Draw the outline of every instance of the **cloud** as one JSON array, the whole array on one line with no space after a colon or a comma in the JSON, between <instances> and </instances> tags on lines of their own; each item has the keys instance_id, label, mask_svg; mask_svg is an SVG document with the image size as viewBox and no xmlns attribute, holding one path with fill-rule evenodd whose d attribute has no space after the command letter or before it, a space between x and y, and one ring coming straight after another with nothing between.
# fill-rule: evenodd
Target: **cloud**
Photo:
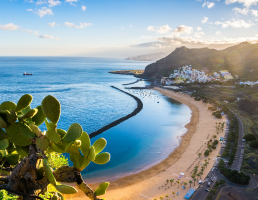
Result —
<instances>
[{"instance_id":1,"label":"cloud","mask_svg":"<svg viewBox=\"0 0 258 200\"><path fill-rule=\"evenodd\" d=\"M5 25L0 25L0 30L9 30L13 31L18 29L19 26L12 24L14 23L10 23Z\"/></svg>"},{"instance_id":2,"label":"cloud","mask_svg":"<svg viewBox=\"0 0 258 200\"><path fill-rule=\"evenodd\" d=\"M57 22L51 22L53 23L48 23L48 25L52 27L59 26L61 25L57 24L55 23Z\"/></svg>"},{"instance_id":3,"label":"cloud","mask_svg":"<svg viewBox=\"0 0 258 200\"><path fill-rule=\"evenodd\" d=\"M256 18L258 15L258 11L256 10L251 10L252 16L253 14Z\"/></svg>"},{"instance_id":4,"label":"cloud","mask_svg":"<svg viewBox=\"0 0 258 200\"><path fill-rule=\"evenodd\" d=\"M41 7L43 8L37 10L37 11L34 12L39 15L41 18L46 15L54 15L51 9L45 7Z\"/></svg>"},{"instance_id":5,"label":"cloud","mask_svg":"<svg viewBox=\"0 0 258 200\"><path fill-rule=\"evenodd\" d=\"M236 7L232 10L237 14L238 13L246 15L248 14L249 10L250 9L246 8L241 9Z\"/></svg>"},{"instance_id":6,"label":"cloud","mask_svg":"<svg viewBox=\"0 0 258 200\"><path fill-rule=\"evenodd\" d=\"M203 7L207 6L208 9L212 8L215 4L214 2L204 2L202 6Z\"/></svg>"},{"instance_id":7,"label":"cloud","mask_svg":"<svg viewBox=\"0 0 258 200\"><path fill-rule=\"evenodd\" d=\"M197 31L201 31L203 29L201 27L197 27Z\"/></svg>"},{"instance_id":8,"label":"cloud","mask_svg":"<svg viewBox=\"0 0 258 200\"><path fill-rule=\"evenodd\" d=\"M178 35L183 34L191 34L193 32L193 28L192 27L188 27L184 25L180 25L182 26L177 26L177 28L172 32Z\"/></svg>"},{"instance_id":9,"label":"cloud","mask_svg":"<svg viewBox=\"0 0 258 200\"><path fill-rule=\"evenodd\" d=\"M28 9L26 10L32 12L34 10L32 9Z\"/></svg>"},{"instance_id":10,"label":"cloud","mask_svg":"<svg viewBox=\"0 0 258 200\"><path fill-rule=\"evenodd\" d=\"M228 5L233 3L237 3L235 2L243 4L244 6L248 8L253 5L257 5L258 0L225 0L225 3Z\"/></svg>"},{"instance_id":11,"label":"cloud","mask_svg":"<svg viewBox=\"0 0 258 200\"><path fill-rule=\"evenodd\" d=\"M29 30L31 29L27 29L25 30L21 30L22 32L26 32L26 33L35 35L39 37L40 38L45 39L49 39L60 40L60 39L53 36L47 34L43 35L40 34L39 31Z\"/></svg>"},{"instance_id":12,"label":"cloud","mask_svg":"<svg viewBox=\"0 0 258 200\"><path fill-rule=\"evenodd\" d=\"M204 23L208 23L207 22L209 18L208 17L204 17L204 19L200 22Z\"/></svg>"},{"instance_id":13,"label":"cloud","mask_svg":"<svg viewBox=\"0 0 258 200\"><path fill-rule=\"evenodd\" d=\"M254 23L250 22L252 21L246 22L243 20L238 19L238 20L233 19L232 21L218 22L220 21L215 22L216 25L221 25L223 29L224 28L230 27L235 28L248 28L254 25Z\"/></svg>"},{"instance_id":14,"label":"cloud","mask_svg":"<svg viewBox=\"0 0 258 200\"><path fill-rule=\"evenodd\" d=\"M190 36L184 37L179 37L175 36L171 37L161 37L155 38L158 40L154 42L144 43L136 45L132 45L132 47L151 48L169 48L170 52L172 48L178 46L183 46L182 45L190 47L199 47L199 48L203 47L207 47L220 49L224 48L241 43L241 42L258 43L258 35L254 36L256 37L249 37L229 38L225 38L221 40L215 39L208 39L210 40L204 39L194 38Z\"/></svg>"},{"instance_id":15,"label":"cloud","mask_svg":"<svg viewBox=\"0 0 258 200\"><path fill-rule=\"evenodd\" d=\"M130 25L130 28L134 27L132 26L134 25Z\"/></svg>"},{"instance_id":16,"label":"cloud","mask_svg":"<svg viewBox=\"0 0 258 200\"><path fill-rule=\"evenodd\" d=\"M172 29L168 26L170 25L166 25L159 27L153 26L149 26L148 25L147 30L150 31L156 32L160 34L165 34L171 31Z\"/></svg>"},{"instance_id":17,"label":"cloud","mask_svg":"<svg viewBox=\"0 0 258 200\"><path fill-rule=\"evenodd\" d=\"M44 35L38 35L39 38L45 39L49 39L60 40L59 38L54 38L56 37L46 34Z\"/></svg>"},{"instance_id":18,"label":"cloud","mask_svg":"<svg viewBox=\"0 0 258 200\"><path fill-rule=\"evenodd\" d=\"M74 2L78 2L78 0L66 0L65 2L71 3L70 4L75 6Z\"/></svg>"},{"instance_id":19,"label":"cloud","mask_svg":"<svg viewBox=\"0 0 258 200\"><path fill-rule=\"evenodd\" d=\"M82 11L85 11L86 10L86 6L82 6Z\"/></svg>"},{"instance_id":20,"label":"cloud","mask_svg":"<svg viewBox=\"0 0 258 200\"><path fill-rule=\"evenodd\" d=\"M194 37L199 38L203 37L201 36L206 34L204 32L195 32Z\"/></svg>"},{"instance_id":21,"label":"cloud","mask_svg":"<svg viewBox=\"0 0 258 200\"><path fill-rule=\"evenodd\" d=\"M49 6L50 7L57 6L58 5L62 3L58 0L48 0Z\"/></svg>"},{"instance_id":22,"label":"cloud","mask_svg":"<svg viewBox=\"0 0 258 200\"><path fill-rule=\"evenodd\" d=\"M218 31L214 34L218 35L221 34L221 33L222 32Z\"/></svg>"},{"instance_id":23,"label":"cloud","mask_svg":"<svg viewBox=\"0 0 258 200\"><path fill-rule=\"evenodd\" d=\"M67 26L70 28L72 27L77 28L84 28L92 25L92 23L80 23L80 26L75 25L74 23L66 22L63 24Z\"/></svg>"},{"instance_id":24,"label":"cloud","mask_svg":"<svg viewBox=\"0 0 258 200\"><path fill-rule=\"evenodd\" d=\"M48 2L45 0L37 0L36 5L40 5L45 4Z\"/></svg>"}]
</instances>

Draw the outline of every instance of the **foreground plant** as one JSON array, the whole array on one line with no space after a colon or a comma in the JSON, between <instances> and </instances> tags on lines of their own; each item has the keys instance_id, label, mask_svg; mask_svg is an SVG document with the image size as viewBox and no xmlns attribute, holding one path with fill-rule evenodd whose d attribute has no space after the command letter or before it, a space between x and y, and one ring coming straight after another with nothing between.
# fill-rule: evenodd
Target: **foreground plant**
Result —
<instances>
[{"instance_id":1,"label":"foreground plant","mask_svg":"<svg viewBox=\"0 0 258 200\"><path fill-rule=\"evenodd\" d=\"M15 102L7 101L0 104L0 175L4 175L0 180L0 190L5 190L9 192L23 197L24 200L37 199L42 199L44 195L55 200L64 200L62 194L73 194L78 192L74 187L59 183L76 183L77 187L82 191L92 200L98 200L98 196L105 194L106 190L109 186L108 182L103 183L94 191L82 180L81 171L92 162L99 164L104 164L110 161L110 153L101 153L106 145L106 140L103 138L98 139L92 146L88 134L82 130L82 128L78 123L71 124L68 130L57 129L57 124L59 120L61 112L61 107L59 101L54 97L50 95L45 97L42 102L37 108L31 109L30 104L32 101L32 95L26 94L20 98L16 106ZM69 153L74 166L67 166L67 160L60 154ZM37 127L45 122L47 130L43 132Z\"/></svg>"}]
</instances>

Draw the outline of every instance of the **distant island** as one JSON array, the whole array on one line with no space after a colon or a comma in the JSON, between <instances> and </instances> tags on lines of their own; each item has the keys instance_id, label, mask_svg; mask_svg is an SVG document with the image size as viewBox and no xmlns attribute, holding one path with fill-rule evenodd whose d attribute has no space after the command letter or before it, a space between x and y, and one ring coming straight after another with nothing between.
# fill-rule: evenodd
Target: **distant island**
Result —
<instances>
[{"instance_id":1,"label":"distant island","mask_svg":"<svg viewBox=\"0 0 258 200\"><path fill-rule=\"evenodd\" d=\"M140 75L144 73L144 70L120 70L116 71L111 71L108 73L117 74L132 75Z\"/></svg>"},{"instance_id":2,"label":"distant island","mask_svg":"<svg viewBox=\"0 0 258 200\"><path fill-rule=\"evenodd\" d=\"M163 58L168 54L162 53L164 52L161 52L153 54L148 54L142 55L131 57L126 58L125 60L129 60L142 61L155 61Z\"/></svg>"}]
</instances>

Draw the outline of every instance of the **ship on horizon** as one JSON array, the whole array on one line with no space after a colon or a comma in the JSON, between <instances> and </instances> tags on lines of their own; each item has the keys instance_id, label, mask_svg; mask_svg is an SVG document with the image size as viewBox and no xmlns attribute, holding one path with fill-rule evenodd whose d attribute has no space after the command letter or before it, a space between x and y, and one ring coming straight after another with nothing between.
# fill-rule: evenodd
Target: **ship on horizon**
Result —
<instances>
[{"instance_id":1,"label":"ship on horizon","mask_svg":"<svg viewBox=\"0 0 258 200\"><path fill-rule=\"evenodd\" d=\"M28 73L24 72L23 75L34 75L32 73Z\"/></svg>"}]
</instances>

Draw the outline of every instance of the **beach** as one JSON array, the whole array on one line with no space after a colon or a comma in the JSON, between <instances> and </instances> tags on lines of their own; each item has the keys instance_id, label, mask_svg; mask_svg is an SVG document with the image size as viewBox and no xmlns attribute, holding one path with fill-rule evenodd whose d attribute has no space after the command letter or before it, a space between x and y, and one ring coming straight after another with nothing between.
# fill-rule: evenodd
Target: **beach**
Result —
<instances>
[{"instance_id":1,"label":"beach","mask_svg":"<svg viewBox=\"0 0 258 200\"><path fill-rule=\"evenodd\" d=\"M193 179L191 177L194 166L198 165L201 166L205 161L203 160L210 158L209 163L203 172L202 179L206 176L213 166L220 148L220 142L218 145L217 149L212 151L208 157L203 156L204 151L207 149L206 144L208 140L213 139L213 135L217 135L217 138L224 136L224 131L221 131L218 135L214 124L221 122L226 122L225 116L221 119L216 119L208 109L209 105L200 101L196 101L191 97L185 94L159 88L153 88L163 94L176 100L188 106L192 112L192 116L190 122L186 125L187 131L181 138L180 146L179 146L164 160L158 164L148 169L135 174L120 178L117 180L111 183L106 193L106 194L102 196L108 200L143 200L148 198L153 199L168 195L169 198L178 199L183 199L184 196L190 188L189 181ZM80 192L67 198L76 200L83 199L88 199L83 193L79 191ZM184 176L180 180L180 184L176 183L180 173L184 173ZM182 189L182 182L187 182L186 189ZM195 188L195 190L199 183L191 184L191 188ZM98 184L90 185L94 190ZM167 184L166 180L170 180L174 179L173 183L169 182ZM175 195L171 194L175 191ZM200 157L197 155L201 153Z\"/></svg>"}]
</instances>

